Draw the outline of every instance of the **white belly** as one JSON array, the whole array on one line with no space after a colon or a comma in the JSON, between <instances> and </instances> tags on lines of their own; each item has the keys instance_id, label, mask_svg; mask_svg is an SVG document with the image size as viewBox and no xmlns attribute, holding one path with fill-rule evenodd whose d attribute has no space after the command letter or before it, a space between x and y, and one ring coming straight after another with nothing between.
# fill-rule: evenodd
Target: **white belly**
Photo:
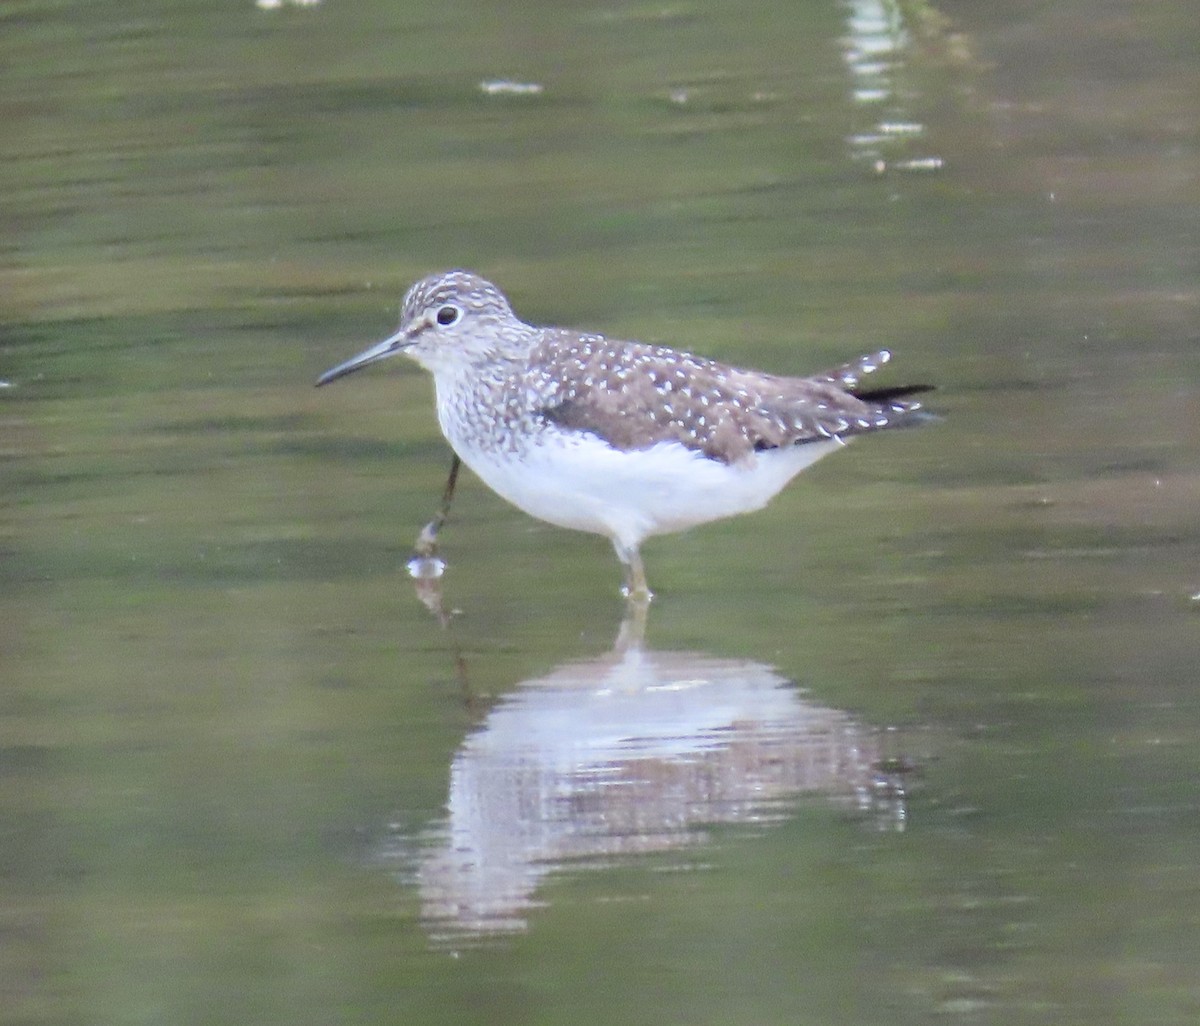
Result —
<instances>
[{"instance_id":1,"label":"white belly","mask_svg":"<svg viewBox=\"0 0 1200 1026\"><path fill-rule=\"evenodd\" d=\"M647 537L762 508L796 474L843 444L834 440L763 452L737 464L723 464L674 442L663 442L644 450L624 452L613 449L593 434L549 432L538 442L524 447L519 453L482 450L446 432L459 457L494 491L532 516L563 527L605 535L627 549L635 549Z\"/></svg>"}]
</instances>

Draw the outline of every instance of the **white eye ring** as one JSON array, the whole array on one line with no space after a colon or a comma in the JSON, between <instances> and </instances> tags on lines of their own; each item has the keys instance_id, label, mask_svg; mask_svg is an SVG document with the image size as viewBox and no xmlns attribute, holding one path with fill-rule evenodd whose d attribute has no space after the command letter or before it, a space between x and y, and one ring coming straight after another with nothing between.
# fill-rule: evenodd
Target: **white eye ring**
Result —
<instances>
[{"instance_id":1,"label":"white eye ring","mask_svg":"<svg viewBox=\"0 0 1200 1026\"><path fill-rule=\"evenodd\" d=\"M447 304L439 308L435 316L436 323L440 326L447 327L456 323L462 317L462 311L459 307Z\"/></svg>"}]
</instances>

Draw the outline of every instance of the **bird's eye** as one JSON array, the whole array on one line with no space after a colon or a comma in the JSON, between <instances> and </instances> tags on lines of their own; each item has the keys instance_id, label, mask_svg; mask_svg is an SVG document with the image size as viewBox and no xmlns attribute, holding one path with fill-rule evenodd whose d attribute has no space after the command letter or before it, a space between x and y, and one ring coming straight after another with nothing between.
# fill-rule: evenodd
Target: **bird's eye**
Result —
<instances>
[{"instance_id":1,"label":"bird's eye","mask_svg":"<svg viewBox=\"0 0 1200 1026\"><path fill-rule=\"evenodd\" d=\"M439 309L436 315L437 323L442 326L449 326L454 324L461 316L461 310L455 306L447 305Z\"/></svg>"}]
</instances>

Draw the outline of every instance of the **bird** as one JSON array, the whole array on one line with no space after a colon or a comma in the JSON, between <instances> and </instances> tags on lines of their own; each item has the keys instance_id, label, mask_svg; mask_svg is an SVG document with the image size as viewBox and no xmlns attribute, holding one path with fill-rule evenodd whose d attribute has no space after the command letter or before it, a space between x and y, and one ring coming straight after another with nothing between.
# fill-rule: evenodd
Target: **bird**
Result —
<instances>
[{"instance_id":1,"label":"bird","mask_svg":"<svg viewBox=\"0 0 1200 1026\"><path fill-rule=\"evenodd\" d=\"M470 271L458 269L430 275L412 284L404 297L398 331L326 372L315 382L319 387L392 356L404 354L432 374L439 427L455 454L439 520L425 528L435 533L448 510L459 459L501 497L542 522L608 537L624 569L623 593L632 602L648 602L651 596L640 551L645 539L762 508L797 474L859 435L916 424L932 418L912 396L932 388L924 384L865 390L860 381L892 358L885 348L809 377L790 377L736 367L665 346L609 338L602 334L526 324L497 285Z\"/></svg>"}]
</instances>

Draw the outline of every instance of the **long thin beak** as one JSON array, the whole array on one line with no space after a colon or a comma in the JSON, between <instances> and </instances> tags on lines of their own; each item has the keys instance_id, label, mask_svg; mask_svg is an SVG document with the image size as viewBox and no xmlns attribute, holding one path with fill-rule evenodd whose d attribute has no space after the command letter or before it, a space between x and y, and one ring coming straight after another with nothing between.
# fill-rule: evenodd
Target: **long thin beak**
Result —
<instances>
[{"instance_id":1,"label":"long thin beak","mask_svg":"<svg viewBox=\"0 0 1200 1026\"><path fill-rule=\"evenodd\" d=\"M317 387L325 385L339 378L368 365L399 353L411 343L403 330L328 370L320 376L316 382Z\"/></svg>"}]
</instances>

